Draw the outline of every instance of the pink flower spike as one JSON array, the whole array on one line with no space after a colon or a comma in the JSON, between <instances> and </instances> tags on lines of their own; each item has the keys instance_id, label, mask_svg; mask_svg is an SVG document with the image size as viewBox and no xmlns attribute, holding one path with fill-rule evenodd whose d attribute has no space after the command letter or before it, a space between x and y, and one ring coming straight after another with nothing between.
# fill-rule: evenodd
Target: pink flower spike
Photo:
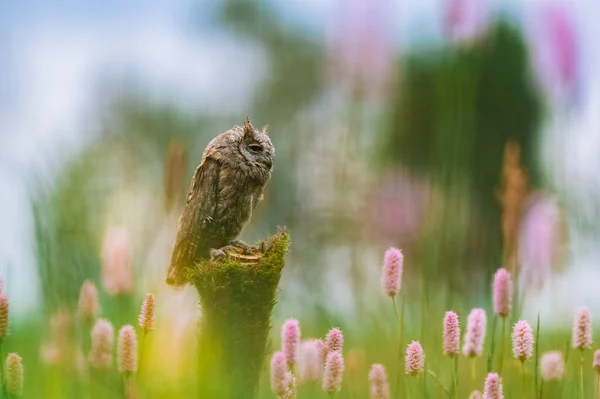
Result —
<instances>
[{"instance_id":1,"label":"pink flower spike","mask_svg":"<svg viewBox=\"0 0 600 399\"><path fill-rule=\"evenodd\" d=\"M504 268L500 268L495 274L493 284L493 292L494 312L504 318L508 316L512 309L513 286L511 277L508 271Z\"/></svg>"},{"instance_id":2,"label":"pink flower spike","mask_svg":"<svg viewBox=\"0 0 600 399\"><path fill-rule=\"evenodd\" d=\"M527 360L532 357L533 351L533 347L534 339L532 329L528 322L525 320L519 320L514 326L512 336L513 352L513 356L521 361Z\"/></svg>"},{"instance_id":3,"label":"pink flower spike","mask_svg":"<svg viewBox=\"0 0 600 399\"><path fill-rule=\"evenodd\" d=\"M369 379L371 395L371 399L390 399L390 392L388 380L386 371L383 365L379 364L374 364L371 368L369 375Z\"/></svg>"},{"instance_id":4,"label":"pink flower spike","mask_svg":"<svg viewBox=\"0 0 600 399\"><path fill-rule=\"evenodd\" d=\"M594 352L593 363L593 368L597 371L595 372L600 373L600 349L599 349Z\"/></svg>"},{"instance_id":5,"label":"pink flower spike","mask_svg":"<svg viewBox=\"0 0 600 399\"><path fill-rule=\"evenodd\" d=\"M316 339L315 342L316 345L319 350L321 361L321 366L323 367L325 363L328 352L325 343L320 339Z\"/></svg>"},{"instance_id":6,"label":"pink flower spike","mask_svg":"<svg viewBox=\"0 0 600 399\"><path fill-rule=\"evenodd\" d=\"M5 384L6 391L10 397L18 397L22 396L23 392L23 379L24 370L22 362L22 358L16 353L9 353L6 359L4 373L6 381L6 386Z\"/></svg>"},{"instance_id":7,"label":"pink flower spike","mask_svg":"<svg viewBox=\"0 0 600 399\"><path fill-rule=\"evenodd\" d=\"M416 376L424 372L424 367L425 357L423 349L421 345L418 341L414 341L409 344L408 343L405 358L405 373L412 376Z\"/></svg>"},{"instance_id":8,"label":"pink flower spike","mask_svg":"<svg viewBox=\"0 0 600 399\"><path fill-rule=\"evenodd\" d=\"M91 347L89 355L89 360L92 367L98 370L105 370L109 369L112 363L113 356L114 334L114 329L111 323L103 319L98 319L93 327L91 335Z\"/></svg>"},{"instance_id":9,"label":"pink flower spike","mask_svg":"<svg viewBox=\"0 0 600 399\"><path fill-rule=\"evenodd\" d=\"M443 351L445 355L452 357L459 354L459 349L460 337L459 316L454 312L450 311L446 313L444 319L443 333L444 343L444 347Z\"/></svg>"},{"instance_id":10,"label":"pink flower spike","mask_svg":"<svg viewBox=\"0 0 600 399\"><path fill-rule=\"evenodd\" d=\"M118 368L120 372L125 374L137 372L137 361L138 351L137 338L134 327L130 325L125 325L120 329L119 333L117 346Z\"/></svg>"},{"instance_id":11,"label":"pink flower spike","mask_svg":"<svg viewBox=\"0 0 600 399\"><path fill-rule=\"evenodd\" d=\"M477 357L482 355L484 342L486 333L486 324L487 320L485 311L479 308L475 308L469 314L467 322L467 331L465 335L463 348L462 351L464 356L472 358Z\"/></svg>"},{"instance_id":12,"label":"pink flower spike","mask_svg":"<svg viewBox=\"0 0 600 399\"><path fill-rule=\"evenodd\" d=\"M9 319L9 300L6 294L2 292L0 295L0 341L5 339L8 331Z\"/></svg>"},{"instance_id":13,"label":"pink flower spike","mask_svg":"<svg viewBox=\"0 0 600 399\"><path fill-rule=\"evenodd\" d=\"M403 265L403 256L401 250L394 248L390 248L385 252L384 259L384 263L381 278L381 284L384 294L393 298L400 290Z\"/></svg>"},{"instance_id":14,"label":"pink flower spike","mask_svg":"<svg viewBox=\"0 0 600 399\"><path fill-rule=\"evenodd\" d=\"M296 379L294 375L290 372L286 372L286 377L287 385L285 393L281 396L281 399L295 399L296 397Z\"/></svg>"},{"instance_id":15,"label":"pink flower spike","mask_svg":"<svg viewBox=\"0 0 600 399\"><path fill-rule=\"evenodd\" d=\"M138 325L146 332L154 330L154 325L156 317L155 314L155 297L152 293L148 293L142 305L140 314L138 320Z\"/></svg>"},{"instance_id":16,"label":"pink flower spike","mask_svg":"<svg viewBox=\"0 0 600 399\"><path fill-rule=\"evenodd\" d=\"M483 399L503 399L504 397L502 391L502 385L500 377L497 373L489 373L485 381L484 388Z\"/></svg>"},{"instance_id":17,"label":"pink flower spike","mask_svg":"<svg viewBox=\"0 0 600 399\"><path fill-rule=\"evenodd\" d=\"M285 354L282 352L276 352L273 356L271 362L271 388L273 392L277 395L284 395L288 387L287 375L286 358Z\"/></svg>"},{"instance_id":18,"label":"pink flower spike","mask_svg":"<svg viewBox=\"0 0 600 399\"><path fill-rule=\"evenodd\" d=\"M323 380L322 387L325 392L332 393L339 392L341 389L344 367L344 361L342 355L340 351L331 351L327 356L327 358L323 375Z\"/></svg>"},{"instance_id":19,"label":"pink flower spike","mask_svg":"<svg viewBox=\"0 0 600 399\"><path fill-rule=\"evenodd\" d=\"M290 319L285 321L282 328L282 352L285 354L287 363L289 367L293 367L297 363L298 359L298 353L301 333L299 323L296 319Z\"/></svg>"},{"instance_id":20,"label":"pink flower spike","mask_svg":"<svg viewBox=\"0 0 600 399\"><path fill-rule=\"evenodd\" d=\"M316 340L309 340L301 343L299 352L298 367L298 373L301 383L307 383L314 382L320 378L322 370L321 353L321 349Z\"/></svg>"},{"instance_id":21,"label":"pink flower spike","mask_svg":"<svg viewBox=\"0 0 600 399\"><path fill-rule=\"evenodd\" d=\"M98 295L96 287L91 281L85 280L82 285L80 292L78 303L78 311L81 318L85 320L92 321L96 318L99 308L98 299Z\"/></svg>"},{"instance_id":22,"label":"pink flower spike","mask_svg":"<svg viewBox=\"0 0 600 399\"><path fill-rule=\"evenodd\" d=\"M327 355L332 352L336 351L341 352L343 347L343 335L342 331L338 328L332 328L327 334L325 344Z\"/></svg>"},{"instance_id":23,"label":"pink flower spike","mask_svg":"<svg viewBox=\"0 0 600 399\"><path fill-rule=\"evenodd\" d=\"M482 395L480 391L475 390L470 394L469 399L482 399Z\"/></svg>"},{"instance_id":24,"label":"pink flower spike","mask_svg":"<svg viewBox=\"0 0 600 399\"><path fill-rule=\"evenodd\" d=\"M592 343L592 320L590 310L586 307L580 307L577 311L575 316L574 321L572 336L572 345L574 349L591 349Z\"/></svg>"},{"instance_id":25,"label":"pink flower spike","mask_svg":"<svg viewBox=\"0 0 600 399\"><path fill-rule=\"evenodd\" d=\"M560 380L564 374L564 360L561 352L557 351L551 351L553 352L548 352L542 355L540 363L540 372L541 376L544 381Z\"/></svg>"}]
</instances>

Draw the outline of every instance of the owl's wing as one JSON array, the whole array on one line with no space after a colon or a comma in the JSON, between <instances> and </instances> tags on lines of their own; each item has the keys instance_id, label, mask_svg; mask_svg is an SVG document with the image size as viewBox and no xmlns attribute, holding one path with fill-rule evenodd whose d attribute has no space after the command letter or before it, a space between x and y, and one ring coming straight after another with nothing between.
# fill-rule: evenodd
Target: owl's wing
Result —
<instances>
[{"instance_id":1,"label":"owl's wing","mask_svg":"<svg viewBox=\"0 0 600 399\"><path fill-rule=\"evenodd\" d=\"M203 231L207 224L211 223L218 202L219 192L219 181L221 166L216 160L207 157L196 169L189 189L184 210L179 222L179 229L176 236L166 282L173 286L180 286L186 283L184 270L200 258L208 255L209 248L203 236Z\"/></svg>"}]
</instances>

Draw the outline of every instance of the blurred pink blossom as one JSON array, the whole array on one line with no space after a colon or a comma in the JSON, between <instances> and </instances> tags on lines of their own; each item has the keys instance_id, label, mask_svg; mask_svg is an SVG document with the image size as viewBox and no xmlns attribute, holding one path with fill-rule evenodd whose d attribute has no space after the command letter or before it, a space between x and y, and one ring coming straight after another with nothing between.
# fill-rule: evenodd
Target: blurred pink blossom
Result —
<instances>
[{"instance_id":1,"label":"blurred pink blossom","mask_svg":"<svg viewBox=\"0 0 600 399\"><path fill-rule=\"evenodd\" d=\"M300 347L298 363L298 375L302 383L314 382L319 379L322 373L322 356L321 352L322 348L322 341L318 340L308 340L301 343ZM317 343L321 341L321 346Z\"/></svg>"},{"instance_id":2,"label":"blurred pink blossom","mask_svg":"<svg viewBox=\"0 0 600 399\"><path fill-rule=\"evenodd\" d=\"M600 373L600 349L599 349L594 352L593 361L593 367L597 373Z\"/></svg>"},{"instance_id":3,"label":"blurred pink blossom","mask_svg":"<svg viewBox=\"0 0 600 399\"><path fill-rule=\"evenodd\" d=\"M553 93L560 93L564 91L577 88L578 80L578 46L576 30L570 10L564 6L555 3L543 5L543 8L537 10L536 15L537 30L534 37L535 64L540 78L546 89Z\"/></svg>"},{"instance_id":4,"label":"blurred pink blossom","mask_svg":"<svg viewBox=\"0 0 600 399\"><path fill-rule=\"evenodd\" d=\"M276 352L273 356L271 362L271 372L270 376L271 384L271 388L274 393L278 395L284 395L288 387L288 378L286 362L286 355L282 352Z\"/></svg>"},{"instance_id":5,"label":"blurred pink blossom","mask_svg":"<svg viewBox=\"0 0 600 399\"><path fill-rule=\"evenodd\" d=\"M530 204L526 210L521 226L519 250L520 261L523 268L522 272L525 280L525 286L529 288L540 289L546 280L559 267L561 260L561 210L554 198L537 195L531 199Z\"/></svg>"},{"instance_id":6,"label":"blurred pink blossom","mask_svg":"<svg viewBox=\"0 0 600 399\"><path fill-rule=\"evenodd\" d=\"M103 286L106 292L113 295L126 294L131 293L134 287L133 276L133 248L129 232L125 228L119 227L110 227L106 233L103 241L101 257L102 259L102 280Z\"/></svg>"},{"instance_id":7,"label":"blurred pink blossom","mask_svg":"<svg viewBox=\"0 0 600 399\"><path fill-rule=\"evenodd\" d=\"M467 322L467 331L465 335L463 349L463 355L467 357L474 357L481 356L483 352L483 348L486 332L486 326L487 320L485 310L479 308L475 308L469 314Z\"/></svg>"},{"instance_id":8,"label":"blurred pink blossom","mask_svg":"<svg viewBox=\"0 0 600 399\"><path fill-rule=\"evenodd\" d=\"M380 364L374 364L371 368L368 378L370 383L371 399L390 399L390 390L386 371L384 366Z\"/></svg>"},{"instance_id":9,"label":"blurred pink blossom","mask_svg":"<svg viewBox=\"0 0 600 399\"><path fill-rule=\"evenodd\" d=\"M493 282L493 296L494 312L504 318L508 316L512 309L512 301L513 289L511 276L505 268L499 268L495 275Z\"/></svg>"},{"instance_id":10,"label":"blurred pink blossom","mask_svg":"<svg viewBox=\"0 0 600 399\"><path fill-rule=\"evenodd\" d=\"M485 6L485 1L479 0L447 0L444 19L444 26L445 34L451 39L461 43L468 44L478 39L484 32L487 26L487 10Z\"/></svg>"},{"instance_id":11,"label":"blurred pink blossom","mask_svg":"<svg viewBox=\"0 0 600 399\"><path fill-rule=\"evenodd\" d=\"M420 228L424 222L426 210L428 206L430 191L428 183L411 174L402 172L388 172L381 177L368 189L365 201L365 209L361 214L364 218L363 222L375 236L376 241L400 244L408 244L418 238Z\"/></svg>"},{"instance_id":12,"label":"blurred pink blossom","mask_svg":"<svg viewBox=\"0 0 600 399\"><path fill-rule=\"evenodd\" d=\"M342 383L344 367L344 360L341 352L337 351L331 351L327 356L324 369L322 386L324 391L330 393L334 393L340 391Z\"/></svg>"},{"instance_id":13,"label":"blurred pink blossom","mask_svg":"<svg viewBox=\"0 0 600 399\"><path fill-rule=\"evenodd\" d=\"M564 360L561 352L557 351L552 351L543 354L540 361L540 372L542 379L546 381L559 380L563 377L564 373Z\"/></svg>"},{"instance_id":14,"label":"blurred pink blossom","mask_svg":"<svg viewBox=\"0 0 600 399\"><path fill-rule=\"evenodd\" d=\"M393 298L399 292L401 283L403 262L403 256L401 250L391 247L384 253L384 262L381 277L381 284L384 294Z\"/></svg>"},{"instance_id":15,"label":"blurred pink blossom","mask_svg":"<svg viewBox=\"0 0 600 399\"><path fill-rule=\"evenodd\" d=\"M298 359L298 355L300 340L300 328L298 320L293 319L289 319L284 322L282 329L281 337L282 341L282 352L286 355L287 366L292 367L297 363Z\"/></svg>"},{"instance_id":16,"label":"blurred pink blossom","mask_svg":"<svg viewBox=\"0 0 600 399\"><path fill-rule=\"evenodd\" d=\"M391 40L391 2L385 0L355 1L339 0L334 19L331 24L333 30L328 53L329 76L343 84L349 84L357 95L375 95L388 88L392 69L393 50Z\"/></svg>"},{"instance_id":17,"label":"blurred pink blossom","mask_svg":"<svg viewBox=\"0 0 600 399\"><path fill-rule=\"evenodd\" d=\"M572 347L575 349L590 349L592 345L592 324L591 313L587 307L580 307L576 312L573 325L572 338Z\"/></svg>"}]
</instances>

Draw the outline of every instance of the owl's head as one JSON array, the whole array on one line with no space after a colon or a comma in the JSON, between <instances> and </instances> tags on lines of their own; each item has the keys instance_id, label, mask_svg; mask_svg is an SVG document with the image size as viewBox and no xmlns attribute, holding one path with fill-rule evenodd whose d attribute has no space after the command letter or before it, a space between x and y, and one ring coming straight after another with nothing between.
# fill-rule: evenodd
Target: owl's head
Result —
<instances>
[{"instance_id":1,"label":"owl's head","mask_svg":"<svg viewBox=\"0 0 600 399\"><path fill-rule=\"evenodd\" d=\"M252 126L248 117L247 116L243 126L243 135L239 149L242 155L251 166L259 167L268 171L272 169L274 158L274 148L268 135L268 126L266 126L261 130L256 129Z\"/></svg>"}]
</instances>

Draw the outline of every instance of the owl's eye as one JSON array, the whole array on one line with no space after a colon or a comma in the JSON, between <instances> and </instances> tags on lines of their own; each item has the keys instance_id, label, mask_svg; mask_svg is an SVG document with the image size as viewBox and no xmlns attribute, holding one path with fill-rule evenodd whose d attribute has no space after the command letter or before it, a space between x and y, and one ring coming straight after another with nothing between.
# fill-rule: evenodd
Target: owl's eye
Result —
<instances>
[{"instance_id":1,"label":"owl's eye","mask_svg":"<svg viewBox=\"0 0 600 399\"><path fill-rule=\"evenodd\" d=\"M263 147L261 145L257 144L253 143L255 144L249 144L248 147L253 153L258 153L262 151L263 149Z\"/></svg>"}]
</instances>

